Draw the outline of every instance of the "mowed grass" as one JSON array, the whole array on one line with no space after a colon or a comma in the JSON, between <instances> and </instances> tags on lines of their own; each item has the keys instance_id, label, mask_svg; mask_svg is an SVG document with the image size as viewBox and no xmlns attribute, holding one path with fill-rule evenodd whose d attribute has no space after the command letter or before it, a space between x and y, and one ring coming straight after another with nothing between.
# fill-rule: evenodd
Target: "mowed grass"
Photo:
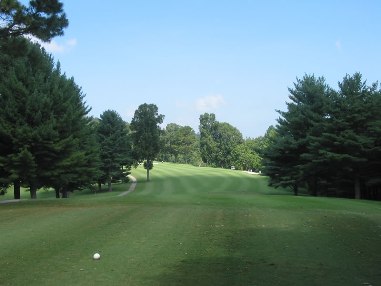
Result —
<instances>
[{"instance_id":1,"label":"mowed grass","mask_svg":"<svg viewBox=\"0 0 381 286\"><path fill-rule=\"evenodd\" d=\"M119 184L113 193L92 194L84 192L75 194L66 200L45 199L0 205L0 285L381 285L381 202L326 198L296 197L283 190L275 190L268 187L266 178L237 171L195 167L163 163L155 166L151 173L151 182L145 182L145 171L141 168L131 170L138 182L135 192L123 197L117 197L118 193L128 189L129 185ZM98 252L102 255L99 261L92 260L92 254Z\"/></svg>"}]
</instances>

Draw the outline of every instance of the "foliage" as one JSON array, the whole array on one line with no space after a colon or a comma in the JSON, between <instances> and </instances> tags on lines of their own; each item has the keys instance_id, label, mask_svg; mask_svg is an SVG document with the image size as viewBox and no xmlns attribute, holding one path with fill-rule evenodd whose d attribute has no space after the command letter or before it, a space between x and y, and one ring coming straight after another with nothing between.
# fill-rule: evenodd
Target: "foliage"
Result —
<instances>
[{"instance_id":1,"label":"foliage","mask_svg":"<svg viewBox=\"0 0 381 286\"><path fill-rule=\"evenodd\" d=\"M121 179L127 175L124 171L124 167L130 168L132 163L131 152L131 141L127 125L116 111L108 110L102 113L98 124L97 125L97 132L100 151L101 167L100 165L101 175L98 182L103 183L108 182L109 191L112 191L112 180Z\"/></svg>"},{"instance_id":2,"label":"foliage","mask_svg":"<svg viewBox=\"0 0 381 286\"><path fill-rule=\"evenodd\" d=\"M243 143L242 135L239 130L228 123L216 121L214 114L206 113L200 116L200 150L203 161L209 165L213 166L217 166L225 168L230 168L234 161L233 151L236 146Z\"/></svg>"},{"instance_id":3,"label":"foliage","mask_svg":"<svg viewBox=\"0 0 381 286\"><path fill-rule=\"evenodd\" d=\"M63 4L57 0L31 0L28 7L15 0L2 0L0 3L0 40L4 41L11 37L18 37L24 35L32 35L43 41L48 41L54 37L63 34L63 29L68 26L68 21L64 12L63 11Z\"/></svg>"},{"instance_id":4,"label":"foliage","mask_svg":"<svg viewBox=\"0 0 381 286\"><path fill-rule=\"evenodd\" d=\"M165 161L177 163L182 163L189 164L198 165L200 161L199 146L198 138L194 130L189 126L181 126L174 123L169 123L166 127L161 134L161 143L162 147L159 156L160 160Z\"/></svg>"},{"instance_id":5,"label":"foliage","mask_svg":"<svg viewBox=\"0 0 381 286\"><path fill-rule=\"evenodd\" d=\"M288 110L284 112L279 111L280 115L276 129L276 134L266 152L266 172L270 177L270 184L275 186L292 187L297 195L299 187L305 188L313 195L336 195L360 198L381 198L376 192L380 190L379 175L381 163L380 157L381 116L379 112L381 95L377 83L367 86L360 74L356 73L352 76L347 75L339 85L339 90L335 91L326 85L324 79L306 75L302 80L298 79L293 89L289 89L291 102L287 103Z\"/></svg>"},{"instance_id":6,"label":"foliage","mask_svg":"<svg viewBox=\"0 0 381 286\"><path fill-rule=\"evenodd\" d=\"M257 171L261 170L261 158L257 153L252 151L247 143L246 142L241 144L240 144L235 147L232 152L232 164L236 169L245 170Z\"/></svg>"},{"instance_id":7,"label":"foliage","mask_svg":"<svg viewBox=\"0 0 381 286\"><path fill-rule=\"evenodd\" d=\"M161 130L159 124L163 123L164 115L158 114L158 109L157 105L144 103L145 104L140 105L136 111L130 125L132 133L133 151L133 157L136 162L141 162L145 160L149 166L158 154L160 150L160 134ZM150 168L147 168L147 181L149 181L149 172Z\"/></svg>"},{"instance_id":8,"label":"foliage","mask_svg":"<svg viewBox=\"0 0 381 286\"><path fill-rule=\"evenodd\" d=\"M43 187L52 187L65 193L74 189L90 183L95 176L97 160L97 153L91 152L94 142L88 125L89 121L86 116L90 110L83 101L84 97L80 89L75 83L73 79L69 79L61 73L59 64L55 66L51 57L42 50L39 46L21 38L6 40L1 46L0 61L0 103L3 109L0 115L0 171L4 183L14 183L15 187L21 183L30 187L31 197L36 197L36 189ZM20 195L15 193L16 197Z\"/></svg>"},{"instance_id":9,"label":"foliage","mask_svg":"<svg viewBox=\"0 0 381 286\"><path fill-rule=\"evenodd\" d=\"M215 118L215 114L211 113L211 114L206 113L202 115L201 114L199 119L200 123L199 127L200 137L200 151L202 160L207 164L212 165L216 164L214 158L217 151L217 145L213 137L216 132L217 127L217 123Z\"/></svg>"}]
</instances>

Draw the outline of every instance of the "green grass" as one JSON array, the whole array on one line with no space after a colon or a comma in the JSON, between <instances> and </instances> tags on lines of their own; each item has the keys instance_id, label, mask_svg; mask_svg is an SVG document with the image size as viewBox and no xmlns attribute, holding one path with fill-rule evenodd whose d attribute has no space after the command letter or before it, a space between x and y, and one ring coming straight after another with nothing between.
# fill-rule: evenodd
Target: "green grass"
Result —
<instances>
[{"instance_id":1,"label":"green grass","mask_svg":"<svg viewBox=\"0 0 381 286\"><path fill-rule=\"evenodd\" d=\"M69 200L44 199L0 205L0 285L368 285L381 285L381 202L326 198L296 197L285 191L269 189L265 178L236 171L168 164L156 164L151 173L151 182L145 182L145 170L137 168L131 171L138 181L136 191L125 197L115 196L120 192L128 189L129 184L120 184L115 187L116 192L95 194L85 192L74 193ZM94 252L101 252L101 261L91 260ZM47 193L46 197L55 195Z\"/></svg>"}]
</instances>

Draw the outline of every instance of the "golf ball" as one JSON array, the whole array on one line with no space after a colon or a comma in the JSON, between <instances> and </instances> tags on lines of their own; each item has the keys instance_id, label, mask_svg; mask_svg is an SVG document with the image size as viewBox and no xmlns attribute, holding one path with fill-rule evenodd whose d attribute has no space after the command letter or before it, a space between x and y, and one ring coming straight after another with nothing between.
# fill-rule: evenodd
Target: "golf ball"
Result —
<instances>
[{"instance_id":1,"label":"golf ball","mask_svg":"<svg viewBox=\"0 0 381 286\"><path fill-rule=\"evenodd\" d=\"M100 258L100 254L99 253L95 253L93 256L94 261L95 260L99 260Z\"/></svg>"}]
</instances>

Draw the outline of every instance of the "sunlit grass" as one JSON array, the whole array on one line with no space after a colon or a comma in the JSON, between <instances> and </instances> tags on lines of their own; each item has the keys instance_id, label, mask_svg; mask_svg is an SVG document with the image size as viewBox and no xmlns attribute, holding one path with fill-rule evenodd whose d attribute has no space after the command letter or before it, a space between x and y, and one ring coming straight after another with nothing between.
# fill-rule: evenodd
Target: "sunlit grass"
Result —
<instances>
[{"instance_id":1,"label":"sunlit grass","mask_svg":"<svg viewBox=\"0 0 381 286\"><path fill-rule=\"evenodd\" d=\"M377 285L381 280L380 266L381 240L381 204L377 202L305 197L294 197L289 192L268 188L266 178L236 171L168 164L154 165L150 182L145 182L145 169L132 169L132 175L139 180L135 191L124 197L117 197L119 193L128 189L129 184L119 184L114 187L115 192L94 194L89 192L74 193L69 199L43 199L35 201L26 200L15 204L0 204L0 232L1 236L0 261L0 285L271 285L367 285ZM93 261L92 254L100 251L101 260Z\"/></svg>"}]
</instances>

